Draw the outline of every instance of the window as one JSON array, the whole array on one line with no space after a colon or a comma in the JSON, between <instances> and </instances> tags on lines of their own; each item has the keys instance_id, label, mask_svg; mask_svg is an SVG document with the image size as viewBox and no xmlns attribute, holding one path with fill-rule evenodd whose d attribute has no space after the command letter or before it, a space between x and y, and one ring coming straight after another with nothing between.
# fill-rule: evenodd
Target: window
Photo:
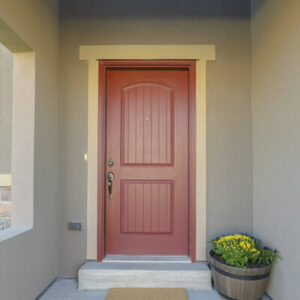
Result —
<instances>
[{"instance_id":1,"label":"window","mask_svg":"<svg viewBox=\"0 0 300 300\"><path fill-rule=\"evenodd\" d=\"M33 227L33 191L34 139L35 99L35 54L31 48L5 23L0 18L0 28L1 32L0 41L0 241L4 240L27 230Z\"/></svg>"},{"instance_id":2,"label":"window","mask_svg":"<svg viewBox=\"0 0 300 300\"><path fill-rule=\"evenodd\" d=\"M12 96L13 74L13 54L4 45L0 44L0 230L3 230L11 226L11 156L12 134Z\"/></svg>"}]
</instances>

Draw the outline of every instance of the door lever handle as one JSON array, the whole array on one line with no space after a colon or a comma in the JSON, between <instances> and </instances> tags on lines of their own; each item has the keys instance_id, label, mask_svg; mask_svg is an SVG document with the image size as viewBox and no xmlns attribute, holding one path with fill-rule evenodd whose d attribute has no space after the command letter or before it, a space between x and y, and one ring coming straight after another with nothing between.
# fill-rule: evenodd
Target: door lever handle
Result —
<instances>
[{"instance_id":1,"label":"door lever handle","mask_svg":"<svg viewBox=\"0 0 300 300\"><path fill-rule=\"evenodd\" d=\"M112 183L114 179L114 174L113 172L109 172L107 176L108 184L108 198L111 199L112 199Z\"/></svg>"}]
</instances>

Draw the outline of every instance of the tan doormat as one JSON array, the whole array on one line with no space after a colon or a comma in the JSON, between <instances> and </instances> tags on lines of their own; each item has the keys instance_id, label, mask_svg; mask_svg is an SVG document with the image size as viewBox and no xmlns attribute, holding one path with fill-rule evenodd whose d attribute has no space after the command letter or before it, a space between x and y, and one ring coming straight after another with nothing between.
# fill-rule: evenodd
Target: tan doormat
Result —
<instances>
[{"instance_id":1,"label":"tan doormat","mask_svg":"<svg viewBox=\"0 0 300 300\"><path fill-rule=\"evenodd\" d=\"M186 290L182 288L110 288L107 295L105 300L188 300L188 298Z\"/></svg>"}]
</instances>

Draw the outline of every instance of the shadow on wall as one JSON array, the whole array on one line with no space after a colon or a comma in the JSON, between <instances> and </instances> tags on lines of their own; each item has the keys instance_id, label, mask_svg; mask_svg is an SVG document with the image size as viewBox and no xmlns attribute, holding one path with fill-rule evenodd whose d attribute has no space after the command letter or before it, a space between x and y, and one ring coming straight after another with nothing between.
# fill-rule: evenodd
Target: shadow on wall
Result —
<instances>
[{"instance_id":1,"label":"shadow on wall","mask_svg":"<svg viewBox=\"0 0 300 300\"><path fill-rule=\"evenodd\" d=\"M114 18L118 17L123 18L132 18L136 17L141 18L154 18L191 17L215 18L219 17L226 18L249 18L251 1L249 0L163 0L149 0L145 1L137 0L126 1L114 0L85 0L85 5L82 5L82 0L60 0L60 14L65 17L73 17L84 18L88 17L97 18ZM260 1L264 2L265 0Z\"/></svg>"},{"instance_id":2,"label":"shadow on wall","mask_svg":"<svg viewBox=\"0 0 300 300\"><path fill-rule=\"evenodd\" d=\"M269 0L252 0L252 14L256 14L267 2Z\"/></svg>"},{"instance_id":3,"label":"shadow on wall","mask_svg":"<svg viewBox=\"0 0 300 300\"><path fill-rule=\"evenodd\" d=\"M55 0L40 0L40 2L46 6L52 13L56 13L57 11L57 4L58 6L57 2L59 1Z\"/></svg>"}]
</instances>

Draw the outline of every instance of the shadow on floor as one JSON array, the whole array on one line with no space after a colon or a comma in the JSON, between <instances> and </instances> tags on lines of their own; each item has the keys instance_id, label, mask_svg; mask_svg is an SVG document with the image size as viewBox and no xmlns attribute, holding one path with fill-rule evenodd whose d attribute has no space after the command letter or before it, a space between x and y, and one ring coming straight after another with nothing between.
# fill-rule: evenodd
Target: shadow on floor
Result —
<instances>
[{"instance_id":1,"label":"shadow on floor","mask_svg":"<svg viewBox=\"0 0 300 300\"><path fill-rule=\"evenodd\" d=\"M41 300L86 300L105 300L107 292L106 290L88 291L84 291L78 290L77 285L77 281L74 279L57 279L41 296L36 299ZM215 290L188 290L189 300L220 300L222 299L219 295ZM268 300L271 298L265 297L261 300Z\"/></svg>"}]
</instances>

